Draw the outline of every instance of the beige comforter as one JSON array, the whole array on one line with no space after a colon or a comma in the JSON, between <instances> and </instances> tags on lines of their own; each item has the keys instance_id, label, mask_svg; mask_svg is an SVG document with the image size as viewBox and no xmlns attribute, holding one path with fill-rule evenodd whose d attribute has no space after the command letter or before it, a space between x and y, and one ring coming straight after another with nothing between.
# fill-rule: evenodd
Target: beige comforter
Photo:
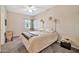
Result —
<instances>
[{"instance_id":1,"label":"beige comforter","mask_svg":"<svg viewBox=\"0 0 79 59\"><path fill-rule=\"evenodd\" d=\"M55 31L54 33L48 33L42 34L39 36L35 36L31 38L28 40L24 37L22 35L21 38L23 43L28 51L28 52L33 53L39 52L50 45L56 41L57 41L58 35Z\"/></svg>"}]
</instances>

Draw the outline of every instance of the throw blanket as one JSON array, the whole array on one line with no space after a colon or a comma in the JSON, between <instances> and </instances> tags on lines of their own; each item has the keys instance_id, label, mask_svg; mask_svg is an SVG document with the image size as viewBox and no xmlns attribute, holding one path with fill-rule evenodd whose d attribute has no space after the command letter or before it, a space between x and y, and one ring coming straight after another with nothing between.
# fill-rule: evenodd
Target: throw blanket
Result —
<instances>
[{"instance_id":1,"label":"throw blanket","mask_svg":"<svg viewBox=\"0 0 79 59\"><path fill-rule=\"evenodd\" d=\"M56 41L57 41L58 35L58 33L54 32L55 33L50 32L48 33L46 33L39 36L35 36L31 38L28 40L22 36L21 37L22 41L26 48L27 48L28 52L33 53L39 52L50 45Z\"/></svg>"}]
</instances>

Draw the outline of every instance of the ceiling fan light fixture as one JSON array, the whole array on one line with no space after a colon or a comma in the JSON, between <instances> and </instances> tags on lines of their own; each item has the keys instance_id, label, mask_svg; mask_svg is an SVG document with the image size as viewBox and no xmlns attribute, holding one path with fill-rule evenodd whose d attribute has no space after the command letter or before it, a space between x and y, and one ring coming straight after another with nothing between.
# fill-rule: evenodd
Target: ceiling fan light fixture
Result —
<instances>
[{"instance_id":1,"label":"ceiling fan light fixture","mask_svg":"<svg viewBox=\"0 0 79 59\"><path fill-rule=\"evenodd\" d=\"M32 5L27 5L29 6L26 6L24 10L30 13L31 13L37 10L37 8L36 7Z\"/></svg>"},{"instance_id":2,"label":"ceiling fan light fixture","mask_svg":"<svg viewBox=\"0 0 79 59\"><path fill-rule=\"evenodd\" d=\"M30 9L28 11L31 13L34 11Z\"/></svg>"}]
</instances>

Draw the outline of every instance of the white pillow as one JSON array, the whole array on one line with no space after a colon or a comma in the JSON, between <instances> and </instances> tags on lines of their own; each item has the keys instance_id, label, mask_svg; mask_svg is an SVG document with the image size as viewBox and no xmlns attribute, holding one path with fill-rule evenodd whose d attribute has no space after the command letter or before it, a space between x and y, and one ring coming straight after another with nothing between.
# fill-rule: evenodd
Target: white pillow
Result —
<instances>
[{"instance_id":1,"label":"white pillow","mask_svg":"<svg viewBox=\"0 0 79 59\"><path fill-rule=\"evenodd\" d=\"M53 30L49 29L45 29L46 32L55 32Z\"/></svg>"}]
</instances>

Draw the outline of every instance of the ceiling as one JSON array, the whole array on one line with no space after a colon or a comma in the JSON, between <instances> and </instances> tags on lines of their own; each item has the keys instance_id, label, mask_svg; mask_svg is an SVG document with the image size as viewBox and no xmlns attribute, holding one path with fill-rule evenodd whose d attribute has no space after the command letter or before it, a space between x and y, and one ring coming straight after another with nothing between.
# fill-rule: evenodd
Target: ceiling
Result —
<instances>
[{"instance_id":1,"label":"ceiling","mask_svg":"<svg viewBox=\"0 0 79 59\"><path fill-rule=\"evenodd\" d=\"M30 16L34 16L42 12L43 12L48 9L52 7L54 6L52 5L33 5L36 9L37 7L37 10L32 12L32 13L29 12L25 10L26 8L24 7L29 5L7 5L6 8L9 12L13 12L23 14Z\"/></svg>"}]
</instances>

